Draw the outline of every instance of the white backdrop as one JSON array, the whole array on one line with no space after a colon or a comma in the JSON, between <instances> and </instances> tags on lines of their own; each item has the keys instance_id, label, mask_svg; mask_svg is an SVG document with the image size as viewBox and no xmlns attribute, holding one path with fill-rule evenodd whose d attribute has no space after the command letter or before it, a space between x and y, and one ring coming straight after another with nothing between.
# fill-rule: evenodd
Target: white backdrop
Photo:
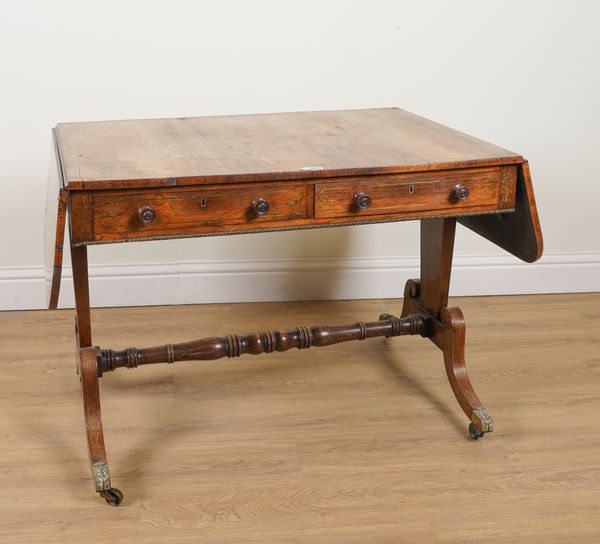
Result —
<instances>
[{"instance_id":1,"label":"white backdrop","mask_svg":"<svg viewBox=\"0 0 600 544\"><path fill-rule=\"evenodd\" d=\"M0 9L0 308L43 307L43 218L51 126L64 121L399 106L525 155L530 160L545 240L545 258L528 268L464 229L458 231L454 293L511 293L600 289L600 182L598 173L600 110L600 3L592 1L453 1L278 1L256 0L78 2L57 0L4 2ZM418 244L416 223L98 247L90 249L94 304L124 304L224 300L400 296L405 275L414 275Z\"/></svg>"}]
</instances>

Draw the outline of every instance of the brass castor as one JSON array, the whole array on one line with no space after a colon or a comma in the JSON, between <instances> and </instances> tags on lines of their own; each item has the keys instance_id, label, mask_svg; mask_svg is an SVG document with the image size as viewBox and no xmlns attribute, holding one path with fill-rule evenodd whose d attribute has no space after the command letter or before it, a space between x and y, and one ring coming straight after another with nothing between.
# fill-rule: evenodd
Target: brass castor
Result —
<instances>
[{"instance_id":1,"label":"brass castor","mask_svg":"<svg viewBox=\"0 0 600 544\"><path fill-rule=\"evenodd\" d=\"M476 440L477 439L483 437L485 433L479 430L479 429L474 423L470 423L469 428L469 433L470 437Z\"/></svg>"},{"instance_id":2,"label":"brass castor","mask_svg":"<svg viewBox=\"0 0 600 544\"><path fill-rule=\"evenodd\" d=\"M115 488L111 488L103 491L99 493L105 500L108 504L115 507L120 505L123 500L123 493L119 489Z\"/></svg>"}]
</instances>

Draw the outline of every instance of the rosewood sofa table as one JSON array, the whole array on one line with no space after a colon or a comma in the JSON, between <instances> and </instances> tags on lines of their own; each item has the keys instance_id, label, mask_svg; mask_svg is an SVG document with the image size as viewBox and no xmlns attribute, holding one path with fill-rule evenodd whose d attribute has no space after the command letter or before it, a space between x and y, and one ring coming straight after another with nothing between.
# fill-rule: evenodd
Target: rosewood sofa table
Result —
<instances>
[{"instance_id":1,"label":"rosewood sofa table","mask_svg":"<svg viewBox=\"0 0 600 544\"><path fill-rule=\"evenodd\" d=\"M493 421L471 386L464 361L465 323L460 308L447 306L456 221L526 262L533 262L542 255L542 239L528 165L524 157L397 108L381 109L75 123L59 124L53 131L54 154L50 172L46 218L46 248L49 277L49 308L56 308L59 295L65 225L68 218L76 309L76 345L91 469L97 492L111 505L119 505L124 495L110 481L101 420L99 378L115 368L193 360L206 360L325 346L352 340L418 334L431 340L443 353L445 368L452 390L470 422L469 434L476 439L493 430ZM421 223L421 276L406 283L401 317L383 313L375 320L339 326L317 326L206 338L183 343L146 348L106 349L92 346L87 253L88 245L392 222L418 219Z\"/></svg>"}]
</instances>

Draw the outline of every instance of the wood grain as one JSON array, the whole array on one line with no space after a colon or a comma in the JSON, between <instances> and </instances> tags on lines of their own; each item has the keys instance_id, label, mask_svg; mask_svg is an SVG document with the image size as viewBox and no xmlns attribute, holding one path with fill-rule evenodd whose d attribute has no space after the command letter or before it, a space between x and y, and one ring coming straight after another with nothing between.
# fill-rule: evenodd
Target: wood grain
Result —
<instances>
[{"instance_id":1,"label":"wood grain","mask_svg":"<svg viewBox=\"0 0 600 544\"><path fill-rule=\"evenodd\" d=\"M46 249L46 260L53 256L51 269L48 262L46 266L46 278L50 277L47 293L48 305L48 309L52 310L57 308L59 299L62 274L63 254L68 203L68 197L66 191L61 191L56 202L49 205L57 210L55 222L55 227L54 244ZM52 232L47 230L50 238ZM47 273L50 267L51 273Z\"/></svg>"},{"instance_id":2,"label":"wood grain","mask_svg":"<svg viewBox=\"0 0 600 544\"><path fill-rule=\"evenodd\" d=\"M63 250L68 202L68 194L63 188L64 183L57 144L55 130L52 135L52 145L48 175L45 215L45 226L44 230L45 236L45 273L47 288L47 301L49 309L57 309L62 272Z\"/></svg>"},{"instance_id":3,"label":"wood grain","mask_svg":"<svg viewBox=\"0 0 600 544\"><path fill-rule=\"evenodd\" d=\"M600 525L597 509L600 484L600 441L597 434L600 410L600 294L460 298L450 302L462 308L468 323L467 362L471 379L495 418L496 431L477 442L466 437L464 417L450 390L438 349L418 336L340 345L322 351L275 353L267 358L228 359L217 363L152 366L105 375L101 381L102 408L113 482L128 491L120 508L108 508L90 489L80 391L74 363L71 310L0 312L0 358L2 362L0 406L0 542L9 544L118 542L296 544L435 542L446 544L564 543L597 544ZM93 310L95 343L119 347L168 340L184 341L198 334L220 335L230 330L258 330L277 323L350 321L385 310L399 314L402 300L374 300L102 309Z\"/></svg>"},{"instance_id":4,"label":"wood grain","mask_svg":"<svg viewBox=\"0 0 600 544\"><path fill-rule=\"evenodd\" d=\"M76 342L78 347L88 347L92 345L91 315L89 290L87 246L81 246L75 247L71 246L71 259L73 274L73 283L76 308L76 316L75 320L76 334Z\"/></svg>"},{"instance_id":5,"label":"wood grain","mask_svg":"<svg viewBox=\"0 0 600 544\"><path fill-rule=\"evenodd\" d=\"M94 217L95 239L100 240L158 236L205 228L220 229L228 229L238 225L254 228L259 228L264 225L306 218L308 203L306 184L293 183L284 185L275 184L216 187L203 189L183 187L158 191L104 191L94 195ZM252 209L252 202L260 197L268 202L268 213L259 217ZM152 208L155 218L147 224L140 223L138 212L143 205Z\"/></svg>"},{"instance_id":6,"label":"wood grain","mask_svg":"<svg viewBox=\"0 0 600 544\"><path fill-rule=\"evenodd\" d=\"M349 341L363 341L369 338L422 334L426 329L425 319L417 314L400 318L387 314L382 314L378 321L363 322L359 321L349 325L327 325L299 326L292 330L269 330L242 335L230 334L225 336L204 338L192 341L145 348L130 347L123 350L102 349L98 347L78 350L90 354L96 365L97 375L120 368L135 368L141 365L164 363L171 364L184 361L200 361L239 357L246 354L253 355L270 354L276 352L283 352L293 349L308 349L312 347L326 347Z\"/></svg>"},{"instance_id":7,"label":"wood grain","mask_svg":"<svg viewBox=\"0 0 600 544\"><path fill-rule=\"evenodd\" d=\"M56 126L65 170L66 186L69 190L123 188L257 181L268 181L430 170L521 163L524 159L519 155L398 108L309 112L254 115L66 123Z\"/></svg>"},{"instance_id":8,"label":"wood grain","mask_svg":"<svg viewBox=\"0 0 600 544\"><path fill-rule=\"evenodd\" d=\"M514 202L515 212L508 214L501 214L494 217L481 217L477 218L469 217L460 218L459 222L470 229L526 262L534 262L542 256L543 250L543 239L528 161L517 167L518 173L515 194L510 195Z\"/></svg>"},{"instance_id":9,"label":"wood grain","mask_svg":"<svg viewBox=\"0 0 600 544\"><path fill-rule=\"evenodd\" d=\"M460 210L474 210L497 209L501 185L502 169L498 168L462 170L424 174L408 174L392 176L371 176L367 178L357 178L343 183L339 182L317 183L315 189L315 218L333 217L350 217L419 211L424 212L434 209L455 213ZM466 186L470 193L466 200L457 200L452 198L452 189L458 184ZM366 208L360 209L353 201L353 196L360 192L368 196L371 202ZM503 167L511 170L517 167ZM513 200L508 207L515 205Z\"/></svg>"},{"instance_id":10,"label":"wood grain","mask_svg":"<svg viewBox=\"0 0 600 544\"><path fill-rule=\"evenodd\" d=\"M422 220L420 231L420 251L421 255L420 274L421 303L434 317L439 319L441 309L447 306L453 255L456 226L456 219L437 219L433 220Z\"/></svg>"},{"instance_id":11,"label":"wood grain","mask_svg":"<svg viewBox=\"0 0 600 544\"><path fill-rule=\"evenodd\" d=\"M502 200L502 188L515 182L516 166L505 166L421 173L334 178L325 183L305 182L270 182L145 189L98 191L70 191L71 241L76 244L106 243L176 236L194 236L308 228L326 226L405 220L422 217L453 216L497 213L514 204L509 195ZM357 209L352 198L359 192L365 192L372 204L365 209ZM452 198L452 188L462 184L471 192L465 201ZM266 215L258 216L251 206L256 199L265 199L269 206ZM142 208L152 210L152 220L142 222L138 214Z\"/></svg>"}]
</instances>

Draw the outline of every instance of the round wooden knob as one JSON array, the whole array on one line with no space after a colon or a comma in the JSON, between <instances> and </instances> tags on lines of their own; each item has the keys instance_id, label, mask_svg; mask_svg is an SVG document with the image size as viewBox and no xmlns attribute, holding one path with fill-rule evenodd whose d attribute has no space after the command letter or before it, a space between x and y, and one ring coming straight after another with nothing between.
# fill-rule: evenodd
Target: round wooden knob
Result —
<instances>
[{"instance_id":1,"label":"round wooden knob","mask_svg":"<svg viewBox=\"0 0 600 544\"><path fill-rule=\"evenodd\" d=\"M150 224L155 218L155 214L154 209L146 205L139 208L138 213L138 218L142 224Z\"/></svg>"},{"instance_id":2,"label":"round wooden knob","mask_svg":"<svg viewBox=\"0 0 600 544\"><path fill-rule=\"evenodd\" d=\"M371 199L366 193L362 192L358 192L354 194L353 200L353 204L359 209L367 209L371 204Z\"/></svg>"},{"instance_id":3,"label":"round wooden knob","mask_svg":"<svg viewBox=\"0 0 600 544\"><path fill-rule=\"evenodd\" d=\"M262 216L266 215L269 210L269 204L265 199L261 198L257 198L252 201L251 208L257 216Z\"/></svg>"},{"instance_id":4,"label":"round wooden knob","mask_svg":"<svg viewBox=\"0 0 600 544\"><path fill-rule=\"evenodd\" d=\"M468 198L470 193L468 188L460 184L456 184L452 189L451 195L454 200L463 201Z\"/></svg>"}]
</instances>

